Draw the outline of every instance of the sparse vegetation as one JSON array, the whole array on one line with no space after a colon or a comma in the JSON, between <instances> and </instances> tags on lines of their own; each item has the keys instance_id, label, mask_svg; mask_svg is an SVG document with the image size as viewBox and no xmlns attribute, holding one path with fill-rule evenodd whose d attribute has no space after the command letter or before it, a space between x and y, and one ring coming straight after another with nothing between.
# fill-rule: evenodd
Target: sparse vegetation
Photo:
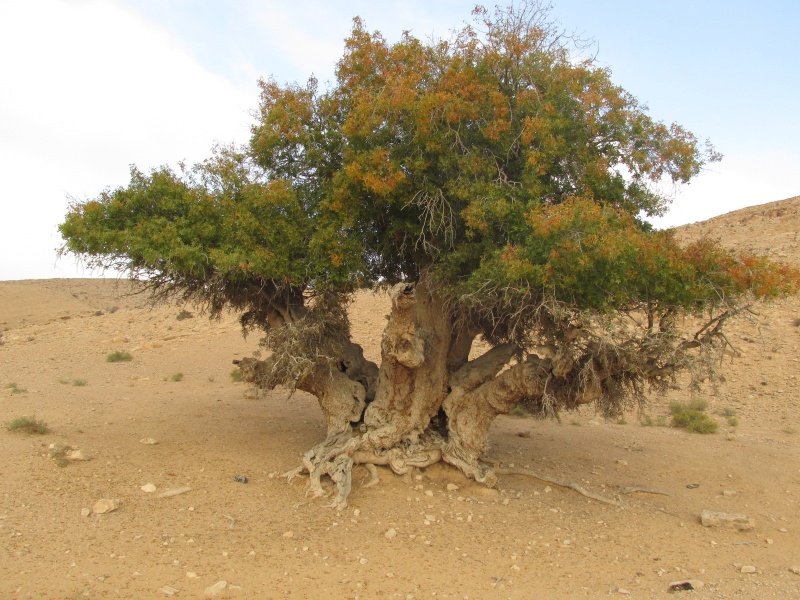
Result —
<instances>
[{"instance_id":1,"label":"sparse vegetation","mask_svg":"<svg viewBox=\"0 0 800 600\"><path fill-rule=\"evenodd\" d=\"M121 350L116 351L111 353L106 357L107 362L124 362L132 360L132 356L129 352Z\"/></svg>"},{"instance_id":2,"label":"sparse vegetation","mask_svg":"<svg viewBox=\"0 0 800 600\"><path fill-rule=\"evenodd\" d=\"M184 309L185 310L182 310L177 314L176 319L180 321L183 320L193 318L194 316L192 313Z\"/></svg>"},{"instance_id":3,"label":"sparse vegetation","mask_svg":"<svg viewBox=\"0 0 800 600\"><path fill-rule=\"evenodd\" d=\"M182 381L184 376L182 372L177 372L171 376L171 380L174 382L178 382Z\"/></svg>"},{"instance_id":4,"label":"sparse vegetation","mask_svg":"<svg viewBox=\"0 0 800 600\"><path fill-rule=\"evenodd\" d=\"M8 431L42 435L47 433L50 431L48 425L42 420L38 419L34 416L25 416L16 418L5 424Z\"/></svg>"},{"instance_id":5,"label":"sparse vegetation","mask_svg":"<svg viewBox=\"0 0 800 600\"><path fill-rule=\"evenodd\" d=\"M230 372L230 376L233 382L242 382L243 380L242 372L239 368L235 368Z\"/></svg>"},{"instance_id":6,"label":"sparse vegetation","mask_svg":"<svg viewBox=\"0 0 800 600\"><path fill-rule=\"evenodd\" d=\"M5 389L9 389L12 395L14 394L23 393L27 392L27 389L20 387L16 382L10 382L5 385Z\"/></svg>"},{"instance_id":7,"label":"sparse vegetation","mask_svg":"<svg viewBox=\"0 0 800 600\"><path fill-rule=\"evenodd\" d=\"M796 327L800 327L800 317L796 318L795 318L793 322Z\"/></svg>"},{"instance_id":8,"label":"sparse vegetation","mask_svg":"<svg viewBox=\"0 0 800 600\"><path fill-rule=\"evenodd\" d=\"M66 457L67 452L69 451L69 447L65 445L61 444L53 444L50 448L49 454L51 458L55 461L56 465L60 467L65 467L69 462Z\"/></svg>"},{"instance_id":9,"label":"sparse vegetation","mask_svg":"<svg viewBox=\"0 0 800 600\"><path fill-rule=\"evenodd\" d=\"M83 387L87 385L88 385L88 381L85 379L77 378L79 379L74 379L71 384L75 387Z\"/></svg>"},{"instance_id":10,"label":"sparse vegetation","mask_svg":"<svg viewBox=\"0 0 800 600\"><path fill-rule=\"evenodd\" d=\"M672 425L695 433L708 434L716 432L718 428L718 423L711 418L705 411L708 407L708 402L700 399L694 399L687 404L676 402L670 403L670 411L672 415Z\"/></svg>"},{"instance_id":11,"label":"sparse vegetation","mask_svg":"<svg viewBox=\"0 0 800 600\"><path fill-rule=\"evenodd\" d=\"M796 428L791 426L786 426L788 427L784 427L782 431L787 434L792 435L798 432Z\"/></svg>"}]
</instances>

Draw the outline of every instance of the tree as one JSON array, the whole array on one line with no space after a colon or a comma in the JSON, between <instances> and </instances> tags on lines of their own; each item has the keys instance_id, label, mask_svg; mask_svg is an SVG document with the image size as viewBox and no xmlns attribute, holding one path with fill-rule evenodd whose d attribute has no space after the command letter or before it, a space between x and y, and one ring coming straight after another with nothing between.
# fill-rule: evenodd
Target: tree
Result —
<instances>
[{"instance_id":1,"label":"tree","mask_svg":"<svg viewBox=\"0 0 800 600\"><path fill-rule=\"evenodd\" d=\"M713 366L713 356L727 347L723 326L754 298L794 293L800 280L799 272L751 255L733 255L709 239L681 248L669 232L653 231L642 217L664 213L669 199L659 192L660 182L686 183L719 154L682 127L655 122L633 96L612 83L609 70L573 57L574 41L561 33L537 0L526 0L506 10L475 9L473 22L445 41L422 42L408 33L391 45L356 18L333 84L322 91L313 78L304 86L262 81L260 107L248 148L218 147L211 159L190 169L158 168L147 174L132 167L130 185L72 205L60 230L66 242L61 251L81 255L93 266L125 270L148 286L157 300L176 296L204 303L213 316L228 308L240 312L243 328L263 330L267 358L240 361L245 378L268 390L282 384L316 395L327 420L327 438L307 453L299 470L310 473L310 492L323 496L322 476L329 475L337 485L336 506L347 503L353 465L388 465L396 474L444 460L476 480L492 486L497 475L481 460L492 419L520 404L544 416L592 402L604 415L614 415L672 383L681 370L703 378ZM393 307L381 342L381 366L364 359L361 347L350 338L346 305L356 289L378 286L390 291ZM686 332L679 326L687 313L704 319L698 331ZM480 357L469 356L479 335L492 347Z\"/></svg>"}]
</instances>

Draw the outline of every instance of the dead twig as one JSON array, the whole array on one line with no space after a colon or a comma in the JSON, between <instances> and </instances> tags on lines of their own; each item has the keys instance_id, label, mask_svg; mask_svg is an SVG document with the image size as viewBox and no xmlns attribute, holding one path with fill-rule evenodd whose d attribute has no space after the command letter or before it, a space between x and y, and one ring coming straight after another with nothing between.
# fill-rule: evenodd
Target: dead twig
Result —
<instances>
[{"instance_id":1,"label":"dead twig","mask_svg":"<svg viewBox=\"0 0 800 600\"><path fill-rule=\"evenodd\" d=\"M527 469L505 468L496 468L495 473L499 475L521 475L531 477L561 487L571 489L586 497L603 503L608 504L622 508L626 508L625 504L617 500L603 496L587 490L577 483L565 481L544 475Z\"/></svg>"}]
</instances>

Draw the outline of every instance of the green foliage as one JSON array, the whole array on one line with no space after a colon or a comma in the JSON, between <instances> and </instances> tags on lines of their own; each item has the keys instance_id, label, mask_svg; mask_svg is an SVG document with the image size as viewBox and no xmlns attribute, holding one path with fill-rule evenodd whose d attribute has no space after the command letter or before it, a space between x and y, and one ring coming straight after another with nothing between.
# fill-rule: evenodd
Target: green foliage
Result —
<instances>
[{"instance_id":1,"label":"green foliage","mask_svg":"<svg viewBox=\"0 0 800 600\"><path fill-rule=\"evenodd\" d=\"M171 376L171 380L174 382L178 382L182 381L184 376L183 373L179 372L177 373L176 373Z\"/></svg>"},{"instance_id":2,"label":"green foliage","mask_svg":"<svg viewBox=\"0 0 800 600\"><path fill-rule=\"evenodd\" d=\"M233 369L230 373L231 380L235 383L242 382L243 380L243 376L241 371L238 367Z\"/></svg>"},{"instance_id":3,"label":"green foliage","mask_svg":"<svg viewBox=\"0 0 800 600\"><path fill-rule=\"evenodd\" d=\"M675 402L670 403L670 411L672 415L672 426L677 427L684 428L691 432L703 434L715 433L718 428L718 424L705 412L708 407L708 402L701 399L695 399L686 404Z\"/></svg>"},{"instance_id":4,"label":"green foliage","mask_svg":"<svg viewBox=\"0 0 800 600\"><path fill-rule=\"evenodd\" d=\"M287 382L320 357L329 356L348 335L346 318L319 319L314 306L325 306L339 316L354 289L427 278L459 328L480 332L489 343L512 342L529 352L544 342L573 358L574 375L549 389L534 412L573 407L587 390L608 401L601 408L608 417L620 416L624 399L642 399L644 382L663 390L675 371L692 365L689 351L723 346L722 327L751 296L771 298L798 291L800 272L749 254L732 254L708 238L682 248L669 232L654 232L641 218L664 213L669 203L659 184L685 184L720 155L682 126L655 121L639 101L611 80L611 72L591 59L577 59L583 47L553 24L544 1L522 0L507 9L475 9L474 21L443 40L420 40L407 32L392 45L357 18L330 87L322 89L313 77L304 85L262 80L259 111L248 147L218 147L209 159L190 168L131 169L130 183L85 202L73 202L59 230L66 241L60 252L80 255L93 267L116 268L141 278L159 300L176 295L199 303L214 316L227 308L240 312L242 326L265 329L274 369L268 379ZM678 330L679 315L688 313L708 318L691 339Z\"/></svg>"},{"instance_id":5,"label":"green foliage","mask_svg":"<svg viewBox=\"0 0 800 600\"><path fill-rule=\"evenodd\" d=\"M132 356L129 352L122 350L117 350L107 355L106 360L111 363L120 362L126 362L132 360Z\"/></svg>"},{"instance_id":6,"label":"green foliage","mask_svg":"<svg viewBox=\"0 0 800 600\"><path fill-rule=\"evenodd\" d=\"M72 385L76 387L83 387L88 385L88 380L79 378L77 379L72 380Z\"/></svg>"},{"instance_id":7,"label":"green foliage","mask_svg":"<svg viewBox=\"0 0 800 600\"><path fill-rule=\"evenodd\" d=\"M36 434L40 435L48 433L50 431L46 423L42 420L36 419L35 416L26 416L16 418L6 423L6 430L13 432L20 432L28 434Z\"/></svg>"},{"instance_id":8,"label":"green foliage","mask_svg":"<svg viewBox=\"0 0 800 600\"><path fill-rule=\"evenodd\" d=\"M5 385L5 389L9 389L11 394L16 394L28 392L26 388L19 387L18 383L10 382Z\"/></svg>"}]
</instances>

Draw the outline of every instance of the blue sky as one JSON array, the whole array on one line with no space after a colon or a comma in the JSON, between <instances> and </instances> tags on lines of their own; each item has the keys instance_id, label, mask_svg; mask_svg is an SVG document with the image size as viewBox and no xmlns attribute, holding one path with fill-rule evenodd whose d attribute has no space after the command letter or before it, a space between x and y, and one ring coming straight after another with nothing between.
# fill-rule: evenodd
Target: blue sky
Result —
<instances>
[{"instance_id":1,"label":"blue sky","mask_svg":"<svg viewBox=\"0 0 800 600\"><path fill-rule=\"evenodd\" d=\"M245 142L257 98L256 78L274 76L279 82L304 81L313 73L323 83L330 78L355 14L393 41L407 28L419 37L443 37L469 19L474 0L296 1L257 0L30 0L0 4L0 280L93 275L68 257L56 261L55 250L61 243L56 228L65 214L70 197L82 200L96 196L102 189L126 184L130 163L143 168L201 160L215 142ZM700 220L735 209L800 194L800 65L800 4L793 0L729 1L556 0L552 12L564 28L594 39L598 63L613 70L614 80L647 104L656 119L683 124L702 138L708 137L726 157L690 184L676 190L672 211L656 224L668 226Z\"/></svg>"}]
</instances>

